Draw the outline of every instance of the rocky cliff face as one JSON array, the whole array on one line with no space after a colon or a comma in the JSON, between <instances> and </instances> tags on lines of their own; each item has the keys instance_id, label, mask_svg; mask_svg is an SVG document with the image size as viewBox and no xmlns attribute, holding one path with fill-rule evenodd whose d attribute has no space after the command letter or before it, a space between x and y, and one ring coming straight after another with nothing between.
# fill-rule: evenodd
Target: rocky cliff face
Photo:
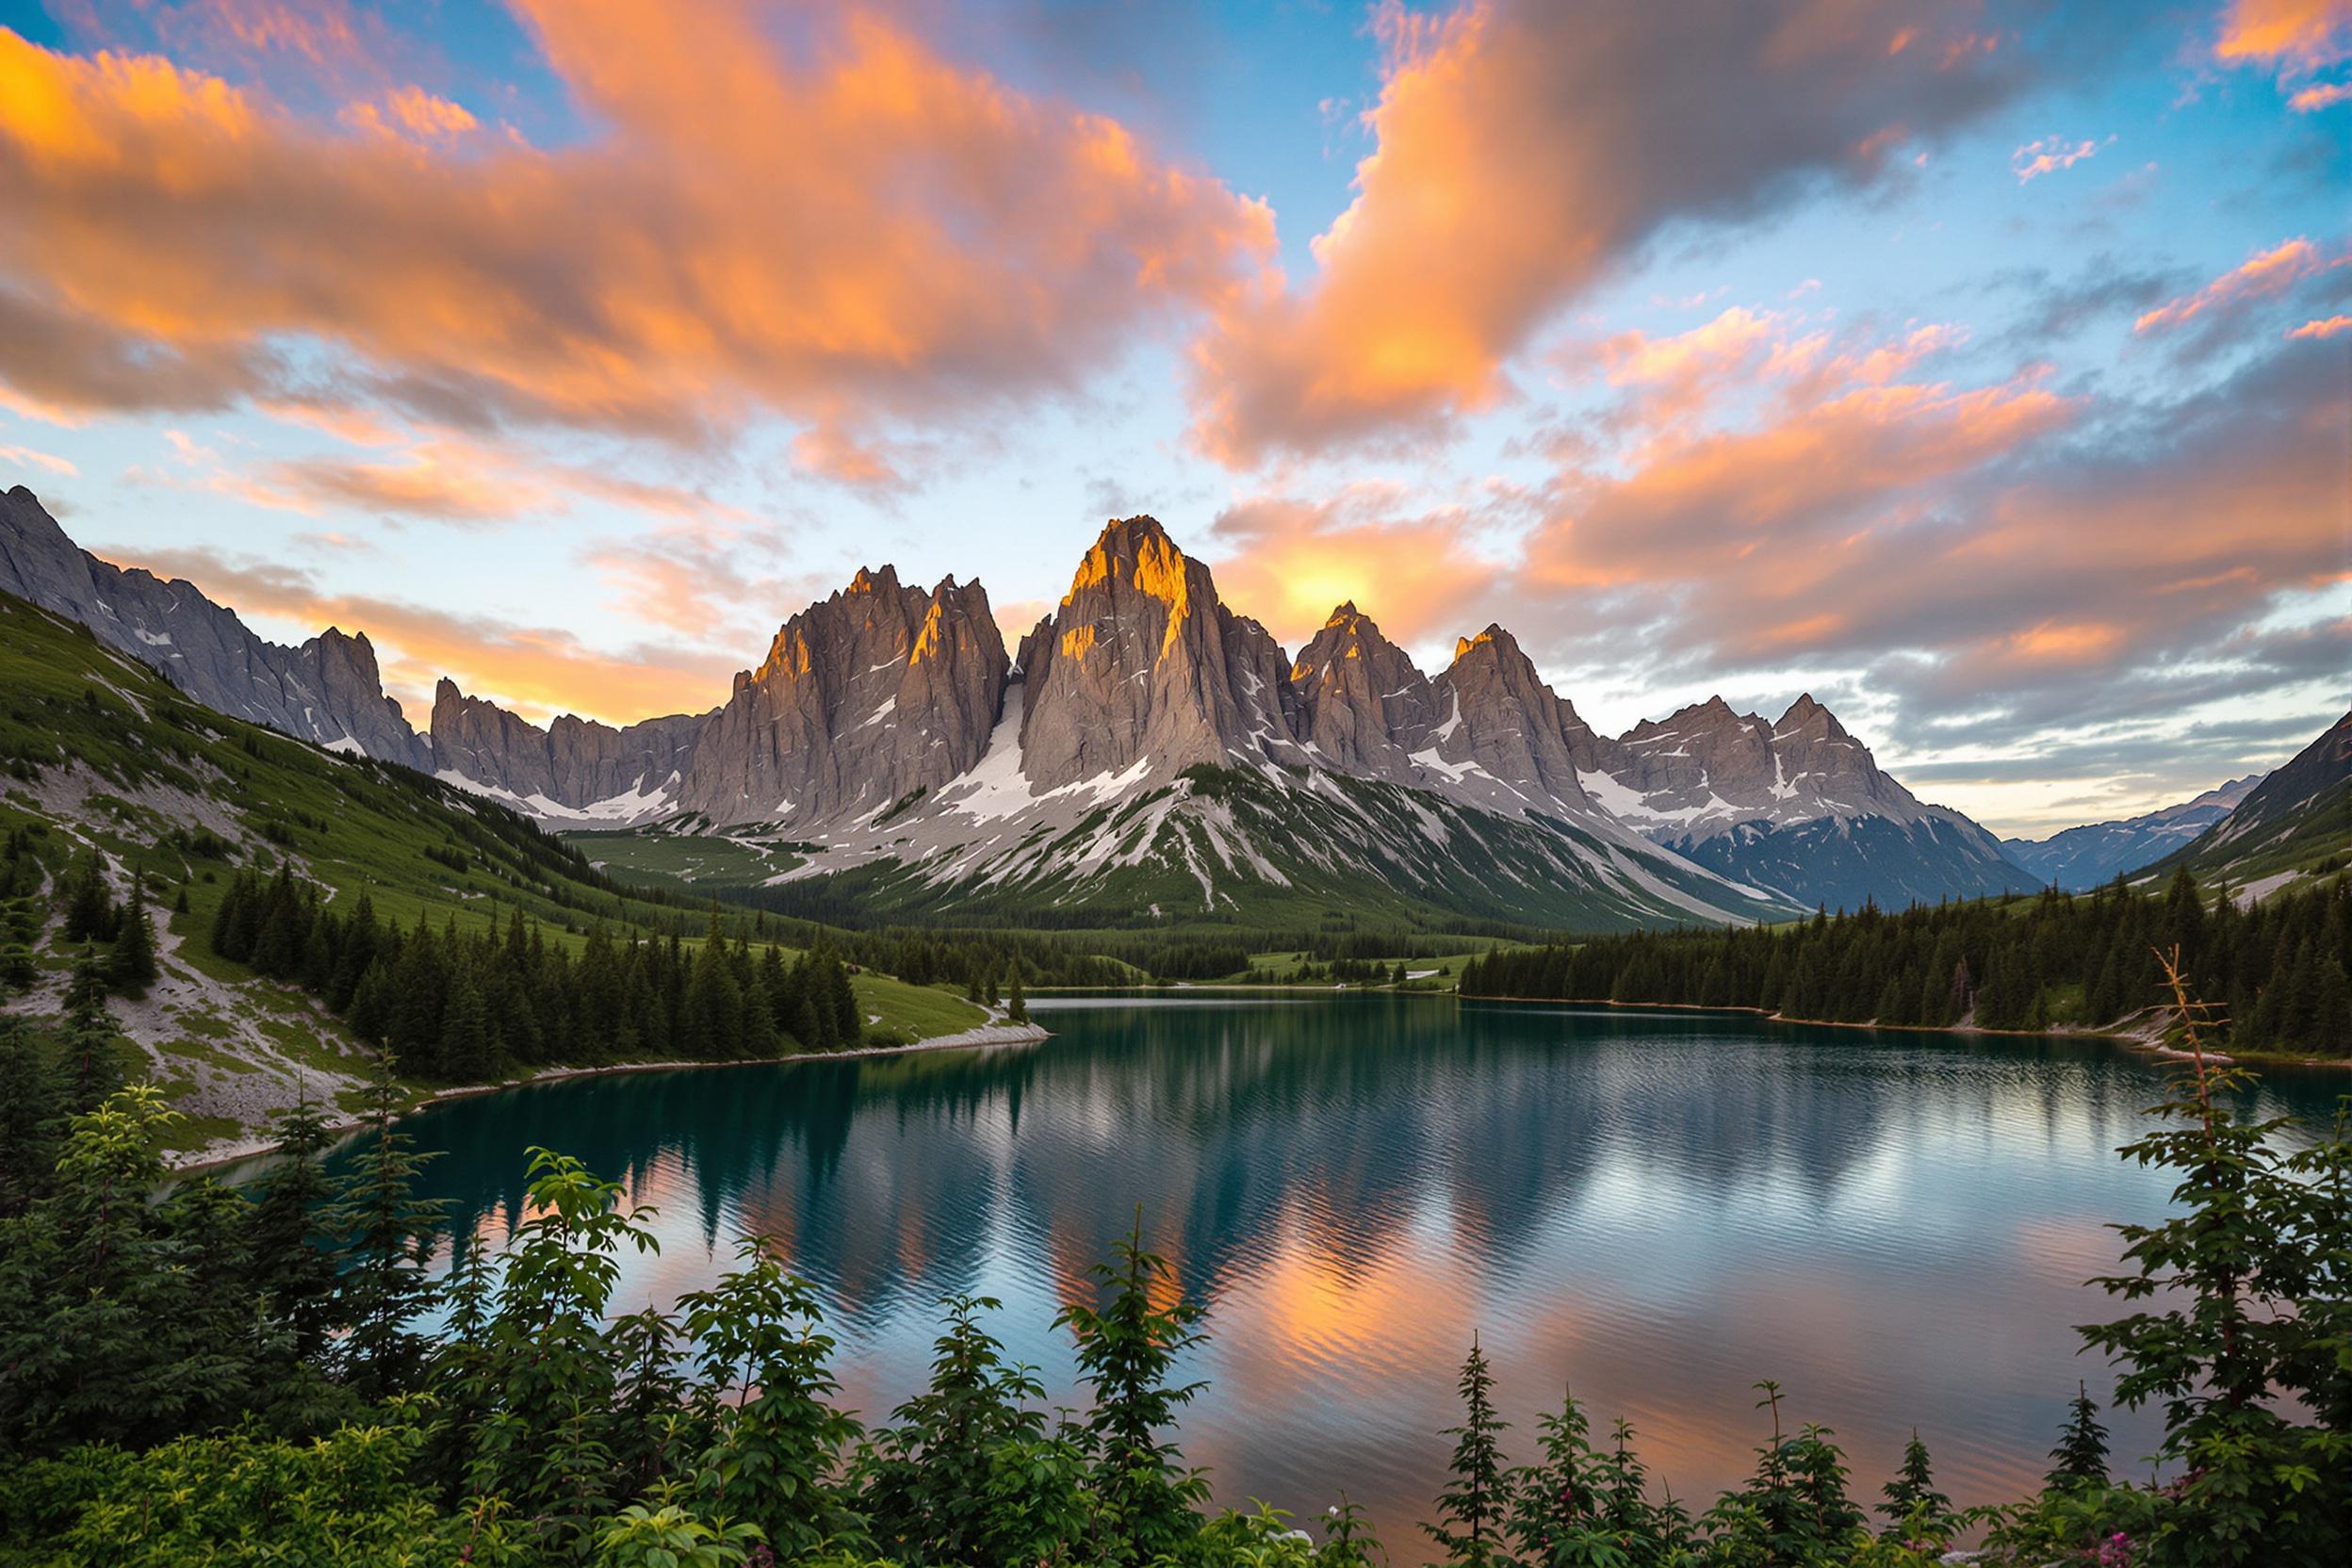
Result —
<instances>
[{"instance_id":1,"label":"rocky cliff face","mask_svg":"<svg viewBox=\"0 0 2352 1568\"><path fill-rule=\"evenodd\" d=\"M347 634L332 627L292 650L298 677L284 707L290 720L298 693L317 693L320 699L316 710L325 721L313 720L316 729L341 728L341 743L355 743L371 758L421 766L427 754L426 746L408 723L400 703L385 694L374 647L365 633ZM232 612L221 611L239 631L245 630Z\"/></svg>"},{"instance_id":2,"label":"rocky cliff face","mask_svg":"<svg viewBox=\"0 0 2352 1568\"><path fill-rule=\"evenodd\" d=\"M2143 871L2143 877L2164 875L2181 866L2209 883L2215 877L2274 889L2292 879L2294 873L2342 860L2352 848L2352 711L2348 711L2318 738L2247 791L2227 816L2181 848Z\"/></svg>"},{"instance_id":3,"label":"rocky cliff face","mask_svg":"<svg viewBox=\"0 0 2352 1568\"><path fill-rule=\"evenodd\" d=\"M1592 806L1575 764L1575 745L1589 731L1569 703L1551 691L1511 633L1493 624L1474 637L1458 639L1453 663L1433 682L1446 716L1432 732L1437 760L1457 781L1473 785L1490 779L1494 792L1489 804L1589 815Z\"/></svg>"},{"instance_id":4,"label":"rocky cliff face","mask_svg":"<svg viewBox=\"0 0 2352 1568\"><path fill-rule=\"evenodd\" d=\"M428 753L383 687L368 639L331 629L295 648L267 642L186 580L165 581L141 569L125 570L90 555L74 545L29 490L20 486L0 497L0 588L81 622L104 642L159 669L193 699L211 708L303 739L411 765L423 765Z\"/></svg>"},{"instance_id":5,"label":"rocky cliff face","mask_svg":"<svg viewBox=\"0 0 2352 1568\"><path fill-rule=\"evenodd\" d=\"M918 792L934 791L980 760L1003 702L1010 664L982 586L947 579L929 592L901 584L893 568L861 571L848 588L795 615L781 628L760 669L738 673L730 698L699 730L678 803L720 822L779 821L800 827L839 819L874 819Z\"/></svg>"},{"instance_id":6,"label":"rocky cliff face","mask_svg":"<svg viewBox=\"0 0 2352 1568\"><path fill-rule=\"evenodd\" d=\"M1023 705L1020 735L1023 771L1032 790L1042 792L1083 781L1161 781L1195 765L1303 764L1309 758L1296 737L1297 703L1283 652L1257 622L1234 614L1219 601L1208 568L1180 552L1155 519L1139 516L1110 524L1088 551L1059 608L1022 641Z\"/></svg>"},{"instance_id":7,"label":"rocky cliff face","mask_svg":"<svg viewBox=\"0 0 2352 1568\"><path fill-rule=\"evenodd\" d=\"M1431 745L1431 735L1445 715L1434 684L1351 601L1340 605L1293 662L1288 679L1296 694L1299 739L1310 747L1319 764L1355 775L1411 782L1420 771L1412 755Z\"/></svg>"},{"instance_id":8,"label":"rocky cliff face","mask_svg":"<svg viewBox=\"0 0 2352 1568\"><path fill-rule=\"evenodd\" d=\"M572 814L623 821L657 812L675 796L707 715L678 715L648 720L617 728L564 713L543 729L486 700L464 694L453 681L444 677L437 684L430 731L434 770L446 780L481 792L510 796L540 815L560 818Z\"/></svg>"}]
</instances>

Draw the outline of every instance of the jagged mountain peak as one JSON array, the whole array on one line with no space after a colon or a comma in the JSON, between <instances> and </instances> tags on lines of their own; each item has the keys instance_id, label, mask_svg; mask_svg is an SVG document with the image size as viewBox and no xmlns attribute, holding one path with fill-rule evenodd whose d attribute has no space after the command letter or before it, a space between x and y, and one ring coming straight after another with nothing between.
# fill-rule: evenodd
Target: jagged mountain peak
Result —
<instances>
[{"instance_id":1,"label":"jagged mountain peak","mask_svg":"<svg viewBox=\"0 0 2352 1568\"><path fill-rule=\"evenodd\" d=\"M875 564L780 625L760 668L739 673L729 700L710 714L645 721L620 730L569 714L538 727L443 678L434 687L430 743L419 738L383 692L369 639L331 627L297 649L268 645L200 593L99 562L74 547L24 485L0 503L0 583L88 624L105 640L171 672L203 701L323 743L417 763L557 821L638 821L687 811L724 825L773 822L819 839L906 832L908 823L976 816L990 822L1031 802L1078 820L1093 806L1149 792L1198 765L1258 774L1277 792L1298 790L1304 771L1402 786L1504 815L1565 819L1623 845L1635 828L1679 849L1720 821L1748 830L1810 823L1842 843L1850 824L1954 819L1913 801L1807 693L1772 727L1713 696L1643 730L1677 730L1642 752L1656 779L1626 763L1627 743L1595 737L1498 621L1458 640L1452 665L1432 680L1352 598L1342 601L1293 662L1260 624L1220 603L1213 575L1148 514L1106 522L1058 605L1021 641L1021 695L1007 699L1010 665L983 585L946 576L927 591ZM1318 776L1304 789L1338 800L1339 782Z\"/></svg>"},{"instance_id":2,"label":"jagged mountain peak","mask_svg":"<svg viewBox=\"0 0 2352 1568\"><path fill-rule=\"evenodd\" d=\"M1082 559L1073 578L1072 592L1101 581L1115 571L1131 570L1148 559L1183 558L1183 553L1161 523L1146 514L1107 521Z\"/></svg>"},{"instance_id":3,"label":"jagged mountain peak","mask_svg":"<svg viewBox=\"0 0 2352 1568\"><path fill-rule=\"evenodd\" d=\"M719 821L775 820L805 825L879 813L900 799L939 786L980 760L1001 708L1009 662L983 585L946 579L933 591L905 584L888 564L859 571L847 589L795 613L780 628L760 670L737 675L733 692L700 732L678 804Z\"/></svg>"},{"instance_id":4,"label":"jagged mountain peak","mask_svg":"<svg viewBox=\"0 0 2352 1568\"><path fill-rule=\"evenodd\" d=\"M337 631L324 632L294 647L257 637L237 615L185 580L164 581L144 569L120 567L85 551L70 538L28 486L15 485L0 506L0 588L81 623L106 645L160 670L192 697L226 713L320 744L408 764L425 761L424 748L396 704L382 690L371 644Z\"/></svg>"},{"instance_id":5,"label":"jagged mountain peak","mask_svg":"<svg viewBox=\"0 0 2352 1568\"><path fill-rule=\"evenodd\" d=\"M1808 692L1799 694L1773 725L1774 732L1782 732L1825 721L1828 727L1840 734L1845 733L1833 713Z\"/></svg>"},{"instance_id":6,"label":"jagged mountain peak","mask_svg":"<svg viewBox=\"0 0 2352 1568\"><path fill-rule=\"evenodd\" d=\"M1298 662L1303 664L1308 659L1308 650L1320 646L1333 651L1326 657L1346 656L1342 650L1367 645L1394 647L1375 619L1362 612L1349 600L1334 608L1318 631L1301 649Z\"/></svg>"},{"instance_id":7,"label":"jagged mountain peak","mask_svg":"<svg viewBox=\"0 0 2352 1568\"><path fill-rule=\"evenodd\" d=\"M1491 622L1482 630L1468 636L1458 636L1453 657L1456 665L1482 653L1498 663L1516 662L1532 666L1513 635L1496 622Z\"/></svg>"},{"instance_id":8,"label":"jagged mountain peak","mask_svg":"<svg viewBox=\"0 0 2352 1568\"><path fill-rule=\"evenodd\" d=\"M1102 777L1135 781L1172 776L1192 765L1230 766L1301 760L1285 656L1262 627L1221 604L1209 567L1181 551L1155 518L1139 515L1112 521L1088 550L1054 614L1021 645L1024 690L1020 733L1022 773L1032 788L1049 791Z\"/></svg>"},{"instance_id":9,"label":"jagged mountain peak","mask_svg":"<svg viewBox=\"0 0 2352 1568\"><path fill-rule=\"evenodd\" d=\"M1764 727L1758 716L1739 714L1719 694L1675 710L1663 719L1642 720L1619 738L1628 744L1662 736L1675 736L1704 731L1723 731L1741 727Z\"/></svg>"}]
</instances>

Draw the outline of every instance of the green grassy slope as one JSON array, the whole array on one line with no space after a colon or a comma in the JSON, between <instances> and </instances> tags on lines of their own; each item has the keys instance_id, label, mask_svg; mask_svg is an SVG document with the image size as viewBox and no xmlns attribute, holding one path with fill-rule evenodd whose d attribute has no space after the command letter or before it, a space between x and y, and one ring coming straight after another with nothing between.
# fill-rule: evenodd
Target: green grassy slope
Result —
<instances>
[{"instance_id":1,"label":"green grassy slope","mask_svg":"<svg viewBox=\"0 0 2352 1568\"><path fill-rule=\"evenodd\" d=\"M1614 931L1698 921L1708 906L1748 919L1791 918L1793 904L1744 897L1724 883L1659 858L1644 859L1655 887L1600 866L1632 852L1609 847L1568 821L1509 818L1397 785L1327 774L1285 789L1254 773L1199 766L1172 784L1098 808L1068 828L1033 827L1021 842L998 848L977 862L958 854L929 861L883 860L768 887L738 881L733 896L773 911L844 924L874 922L1054 930L1277 933L1339 923L1404 932L1521 928ZM970 871L944 877L939 862L952 860Z\"/></svg>"},{"instance_id":2,"label":"green grassy slope","mask_svg":"<svg viewBox=\"0 0 2352 1568\"><path fill-rule=\"evenodd\" d=\"M595 866L618 882L645 887L693 889L706 893L758 885L801 863L805 857L792 846L745 830L695 831L699 819L688 817L641 828L572 832L562 835Z\"/></svg>"},{"instance_id":3,"label":"green grassy slope","mask_svg":"<svg viewBox=\"0 0 2352 1568\"><path fill-rule=\"evenodd\" d=\"M332 1096L364 1069L363 1052L310 1000L211 954L205 933L237 867L291 862L333 902L366 895L387 923L502 926L516 910L552 939L579 945L593 926L700 937L709 917L692 903L649 897L596 874L585 858L500 806L465 794L414 771L333 753L194 706L155 672L100 645L86 629L0 594L0 833L29 827L51 890L75 853L99 852L119 893L142 882L156 911L165 976L144 1003L117 1003L117 1020L180 1107L196 1118L187 1135L196 1142L227 1135L301 1091ZM985 1016L955 995L870 973L857 981L862 1009L877 1029L909 1040L969 1027ZM71 962L52 920L36 947L40 981L8 1006L37 1016L53 1011ZM166 914L184 893L187 912Z\"/></svg>"}]
</instances>

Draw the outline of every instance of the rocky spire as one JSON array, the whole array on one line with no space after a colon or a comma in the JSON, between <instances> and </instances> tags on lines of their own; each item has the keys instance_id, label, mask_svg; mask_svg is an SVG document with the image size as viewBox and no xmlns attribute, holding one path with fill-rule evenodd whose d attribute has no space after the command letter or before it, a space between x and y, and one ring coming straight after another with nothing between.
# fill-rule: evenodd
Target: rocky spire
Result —
<instances>
[{"instance_id":1,"label":"rocky spire","mask_svg":"<svg viewBox=\"0 0 2352 1568\"><path fill-rule=\"evenodd\" d=\"M1024 774L1035 791L1106 776L1170 776L1190 766L1302 762L1307 756L1296 739L1295 702L1282 652L1259 623L1234 614L1219 601L1209 568L1179 551L1156 519L1140 515L1109 523L1084 559L1061 605L1021 645L1025 694L1021 736Z\"/></svg>"},{"instance_id":2,"label":"rocky spire","mask_svg":"<svg viewBox=\"0 0 2352 1568\"><path fill-rule=\"evenodd\" d=\"M1584 727L1571 706L1545 684L1512 635L1494 623L1475 636L1458 639L1454 662L1433 682L1446 710L1436 730L1442 759L1473 763L1514 796L1525 808L1584 810L1591 806L1577 775L1574 747Z\"/></svg>"},{"instance_id":3,"label":"rocky spire","mask_svg":"<svg viewBox=\"0 0 2352 1568\"><path fill-rule=\"evenodd\" d=\"M1004 695L1009 662L984 588L947 578L931 592L904 586L892 566L860 570L847 587L790 618L778 630L760 667L737 674L731 695L698 735L680 803L719 822L775 820L799 826L838 820L874 819L916 792L933 790L977 761L985 749Z\"/></svg>"},{"instance_id":4,"label":"rocky spire","mask_svg":"<svg viewBox=\"0 0 2352 1568\"><path fill-rule=\"evenodd\" d=\"M1442 714L1433 684L1352 600L1339 606L1293 662L1288 681L1297 694L1299 737L1310 745L1318 763L1342 771L1408 780L1414 771L1410 756L1425 747Z\"/></svg>"}]
</instances>

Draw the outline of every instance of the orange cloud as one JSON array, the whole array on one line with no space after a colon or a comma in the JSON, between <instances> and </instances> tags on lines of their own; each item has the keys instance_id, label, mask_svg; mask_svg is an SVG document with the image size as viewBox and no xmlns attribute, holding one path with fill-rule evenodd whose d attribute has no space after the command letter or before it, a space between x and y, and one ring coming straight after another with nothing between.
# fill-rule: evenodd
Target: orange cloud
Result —
<instances>
[{"instance_id":1,"label":"orange cloud","mask_svg":"<svg viewBox=\"0 0 2352 1568\"><path fill-rule=\"evenodd\" d=\"M783 618L824 593L825 586L809 576L781 576L759 572L755 564L775 558L774 540L699 519L664 528L650 535L610 541L591 548L584 557L614 591L609 607L642 624L661 626L703 645L725 644L730 631L742 631L741 648L765 640Z\"/></svg>"},{"instance_id":2,"label":"orange cloud","mask_svg":"<svg viewBox=\"0 0 2352 1568\"><path fill-rule=\"evenodd\" d=\"M1609 0L1565 8L1526 0L1475 0L1439 17L1386 6L1375 14L1385 50L1381 96L1364 119L1378 147L1357 166L1355 200L1314 243L1315 280L1297 289L1277 273L1225 297L1211 329L1194 344L1195 445L1228 466L1402 432L1428 432L1512 395L1504 364L1575 294L1674 218L1741 218L1765 207L1806 173L1863 182L1882 173L1905 140L1965 119L2005 94L2014 74L2006 57L1973 39L1954 54L1946 36L1898 48L1902 26L1857 0L1803 0L1792 7L1728 7L1701 28L1679 25L1644 0Z\"/></svg>"},{"instance_id":3,"label":"orange cloud","mask_svg":"<svg viewBox=\"0 0 2352 1568\"><path fill-rule=\"evenodd\" d=\"M301 425L353 446L377 447L398 444L405 438L402 433L374 415L358 408L318 402L265 400L255 404L257 411L278 420Z\"/></svg>"},{"instance_id":4,"label":"orange cloud","mask_svg":"<svg viewBox=\"0 0 2352 1568\"><path fill-rule=\"evenodd\" d=\"M385 93L382 101L359 101L347 106L337 118L345 125L375 135L428 141L460 137L478 128L479 121L465 107L411 85Z\"/></svg>"},{"instance_id":5,"label":"orange cloud","mask_svg":"<svg viewBox=\"0 0 2352 1568\"><path fill-rule=\"evenodd\" d=\"M2175 329L2209 312L2281 294L2301 281L2343 261L2325 262L2315 245L2300 237L2256 254L2194 292L2139 315L2133 325L2137 333Z\"/></svg>"},{"instance_id":6,"label":"orange cloud","mask_svg":"<svg viewBox=\"0 0 2352 1568\"><path fill-rule=\"evenodd\" d=\"M2296 113L2312 113L2352 100L2352 81L2318 85L2296 91L2289 100L2289 107Z\"/></svg>"},{"instance_id":7,"label":"orange cloud","mask_svg":"<svg viewBox=\"0 0 2352 1568\"><path fill-rule=\"evenodd\" d=\"M2071 402L2030 378L1970 390L1907 383L1856 385L1823 400L1782 410L1759 428L1680 436L1642 449L1637 471L1622 481L1569 481L1560 521L1541 536L1530 562L1542 578L1560 586L1593 588L1656 580L1717 578L1777 596L1801 593L1817 581L1879 512L1931 482L1974 470L2067 423L2077 411Z\"/></svg>"},{"instance_id":8,"label":"orange cloud","mask_svg":"<svg viewBox=\"0 0 2352 1568\"><path fill-rule=\"evenodd\" d=\"M346 508L446 520L498 521L564 514L578 499L591 500L665 517L696 519L707 527L746 521L746 514L690 489L622 477L603 468L551 461L516 449L493 447L442 432L413 440L363 426L357 433L374 446L400 449L378 457L317 456L269 462L250 470L223 467L216 451L196 446L180 431L165 432L183 463L206 465L196 483L255 504L314 516ZM343 422L331 415L321 426L333 432Z\"/></svg>"},{"instance_id":9,"label":"orange cloud","mask_svg":"<svg viewBox=\"0 0 2352 1568\"><path fill-rule=\"evenodd\" d=\"M2081 624L2064 625L2048 622L2008 635L2003 641L2022 660L2080 664L2103 658L2122 642L2123 629L2108 624Z\"/></svg>"},{"instance_id":10,"label":"orange cloud","mask_svg":"<svg viewBox=\"0 0 2352 1568\"><path fill-rule=\"evenodd\" d=\"M757 407L831 427L940 413L1068 384L1155 318L1220 300L1271 246L1271 214L1210 179L1166 164L1115 122L1025 95L944 59L874 11L825 11L783 43L739 0L710 0L691 20L619 0L530 0L518 8L547 61L608 130L584 144L547 153L501 141L449 151L446 137L346 135L227 82L154 57L58 55L0 29L0 318L22 317L27 331L0 331L0 377L22 396L59 407L207 406L288 395L269 346L292 335L330 344L367 387L439 423L544 420L692 441ZM393 94L380 111L412 131L456 126L455 106Z\"/></svg>"},{"instance_id":11,"label":"orange cloud","mask_svg":"<svg viewBox=\"0 0 2352 1568\"><path fill-rule=\"evenodd\" d=\"M2352 0L2233 0L2224 17L2214 49L2216 57L2232 64L2278 65L2284 72L2309 72L2352 55Z\"/></svg>"},{"instance_id":12,"label":"orange cloud","mask_svg":"<svg viewBox=\"0 0 2352 1568\"><path fill-rule=\"evenodd\" d=\"M2291 330L2287 335L2292 338L2322 339L2352 332L2352 316L2339 314L2327 318L2309 320Z\"/></svg>"}]
</instances>

